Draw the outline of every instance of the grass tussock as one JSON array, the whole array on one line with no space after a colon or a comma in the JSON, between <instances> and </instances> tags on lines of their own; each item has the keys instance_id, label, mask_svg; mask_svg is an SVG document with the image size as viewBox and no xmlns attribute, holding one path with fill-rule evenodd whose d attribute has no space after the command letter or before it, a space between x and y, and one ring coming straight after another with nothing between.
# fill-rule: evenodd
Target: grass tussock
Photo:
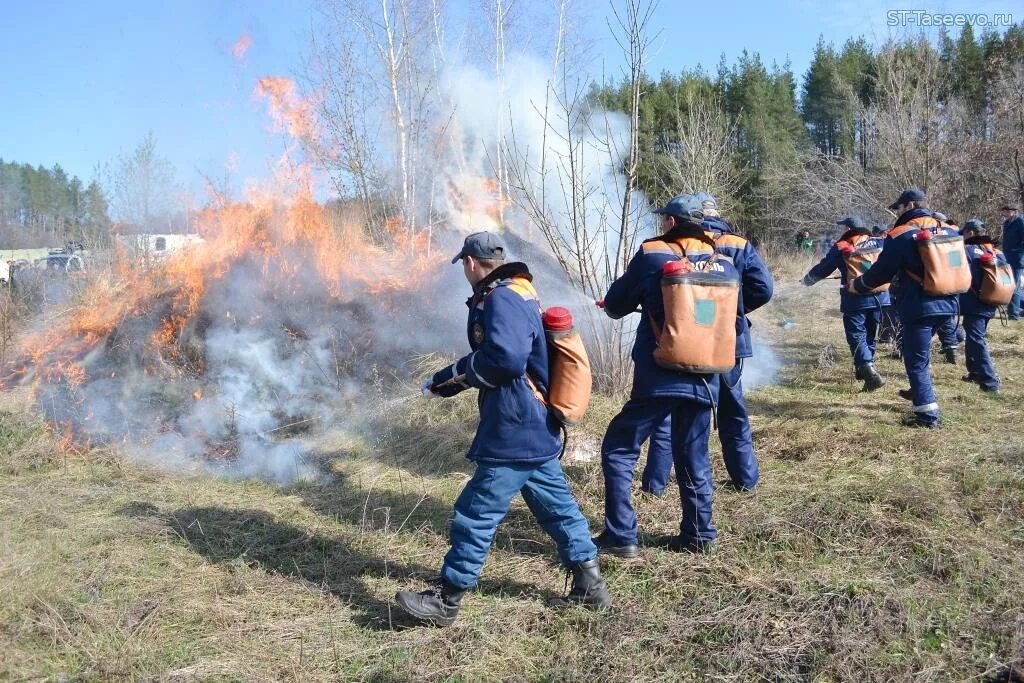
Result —
<instances>
[{"instance_id":1,"label":"grass tussock","mask_svg":"<svg viewBox=\"0 0 1024 683\"><path fill-rule=\"evenodd\" d=\"M899 427L905 404L894 393L904 384L898 362L883 357L878 365L890 384L872 395L857 392L831 287L806 288L780 276L779 299L756 317L756 329L784 360L778 382L748 395L764 479L755 493L716 490L715 517L722 539L715 554L689 557L647 547L638 562L603 562L616 607L612 613L552 612L544 601L564 590L564 577L550 543L519 501L499 530L481 584L451 629L414 628L390 602L395 590L431 582L447 549L446 532L452 504L472 468L462 457L473 435L475 400L470 392L452 401L402 400L389 405L375 438L322 429L315 454L331 476L282 488L265 482L188 477L136 466L112 451L63 456L22 393L0 399L0 677L162 680L762 680L781 681L1010 680L1024 648L1024 431L1017 408L1024 393L1023 328L992 326L993 352L1005 383L1002 396L990 397L959 381L963 367L933 366L947 428L933 433ZM565 468L595 531L602 517L600 435L622 400L599 396L567 449ZM672 493L661 499L638 495L635 501L645 536L672 533L678 526L678 499ZM712 446L717 481L725 478L717 444Z\"/></svg>"}]
</instances>

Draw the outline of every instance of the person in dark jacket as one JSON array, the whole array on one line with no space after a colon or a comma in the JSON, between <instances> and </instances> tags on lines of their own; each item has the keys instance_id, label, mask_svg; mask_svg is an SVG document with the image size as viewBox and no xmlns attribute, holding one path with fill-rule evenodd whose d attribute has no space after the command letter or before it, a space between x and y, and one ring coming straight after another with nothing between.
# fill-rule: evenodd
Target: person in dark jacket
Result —
<instances>
[{"instance_id":1,"label":"person in dark jacket","mask_svg":"<svg viewBox=\"0 0 1024 683\"><path fill-rule=\"evenodd\" d=\"M1024 219L1019 214L1019 207L1011 202L1002 206L1001 211L1004 221L1002 227L1002 248L1006 258L1014 272L1016 287L1014 296L1007 308L1007 317L1011 320L1017 320L1021 317L1022 301L1022 278L1024 278Z\"/></svg>"},{"instance_id":2,"label":"person in dark jacket","mask_svg":"<svg viewBox=\"0 0 1024 683\"><path fill-rule=\"evenodd\" d=\"M966 334L965 351L967 374L962 377L963 381L976 383L983 392L998 393L1000 384L987 344L986 335L989 322L996 314L996 306L982 302L978 295L981 279L981 260L985 254L992 254L998 263L1007 263L1003 252L996 248L991 237L985 234L985 225L980 219L970 219L964 223L963 231L967 256L970 262L972 274L972 286L969 291L960 295L960 308L963 319L963 327Z\"/></svg>"},{"instance_id":3,"label":"person in dark jacket","mask_svg":"<svg viewBox=\"0 0 1024 683\"><path fill-rule=\"evenodd\" d=\"M661 286L662 267L669 261L714 257L714 242L703 232L701 202L692 195L679 195L660 210L664 235L645 241L630 262L624 274L611 285L604 299L604 311L615 320L635 312L638 306L642 309L633 347L634 375L630 399L608 426L602 445L602 466L605 482L605 529L594 540L601 552L629 558L638 555L638 524L631 497L634 470L642 445L657 427L671 416L671 441L682 507L680 533L668 541L667 546L676 551L703 552L710 549L718 534L712 522L712 478L708 448L712 406L718 401L719 375L699 375L661 367L653 356L657 343L654 329L664 329L665 319ZM734 276L736 271L728 262L714 264Z\"/></svg>"},{"instance_id":4,"label":"person in dark jacket","mask_svg":"<svg viewBox=\"0 0 1024 683\"><path fill-rule=\"evenodd\" d=\"M736 233L732 225L721 218L717 201L707 192L698 192L695 196L701 200L704 217L702 224L705 233L714 240L716 251L731 260L740 278L740 292L736 326L737 333L736 364L732 371L720 376L719 399L716 407L718 431L724 462L733 488L746 491L752 490L759 481L759 468L741 381L744 360L753 356L750 328L747 314L765 305L772 298L774 285L771 275L753 245ZM647 459L641 478L641 490L657 496L661 496L667 486L672 467L671 419L655 430L650 439Z\"/></svg>"},{"instance_id":5,"label":"person in dark jacket","mask_svg":"<svg viewBox=\"0 0 1024 683\"><path fill-rule=\"evenodd\" d=\"M885 381L875 368L874 361L877 334L883 308L890 304L888 290L864 294L854 293L849 286L854 275L846 262L851 259L857 263L863 263L865 258L856 256L858 252L880 250L884 243L883 239L873 235L859 216L850 216L837 221L837 225L843 226L846 230L818 263L802 279L804 285L811 286L828 277L838 269L840 273L840 305L847 342L852 354L856 377L864 382L862 391L873 391L883 386Z\"/></svg>"},{"instance_id":6,"label":"person in dark jacket","mask_svg":"<svg viewBox=\"0 0 1024 683\"><path fill-rule=\"evenodd\" d=\"M949 318L958 312L958 295L934 296L926 294L920 281L924 273L924 266L917 247L916 236L919 231L924 231L934 236L959 234L941 226L928 207L924 192L916 188L909 188L889 207L898 217L884 244L883 249L875 265L852 282L852 290L865 295L896 277L899 286L897 306L902 326L903 359L910 384L910 391L901 392L901 396L912 400L912 413L901 421L905 426L935 428L940 424L940 412L930 376L930 348L932 336L937 328L949 322Z\"/></svg>"},{"instance_id":7,"label":"person in dark jacket","mask_svg":"<svg viewBox=\"0 0 1024 683\"><path fill-rule=\"evenodd\" d=\"M562 450L560 425L533 389L545 394L548 388L548 353L539 300L526 264L505 262L506 248L497 234L482 232L470 235L451 263L462 262L464 273L472 288L467 329L472 352L435 374L424 386L424 395L449 397L471 387L479 390L480 423L467 456L477 468L456 501L450 531L451 546L441 569L441 588L422 592L400 591L395 597L399 605L414 617L440 626L453 623L465 592L476 585L497 527L520 492L532 513L556 543L561 560L573 574L573 587L559 605L576 603L591 607L609 607L610 599L596 559L597 549L591 539L589 526L569 488L559 460Z\"/></svg>"}]
</instances>

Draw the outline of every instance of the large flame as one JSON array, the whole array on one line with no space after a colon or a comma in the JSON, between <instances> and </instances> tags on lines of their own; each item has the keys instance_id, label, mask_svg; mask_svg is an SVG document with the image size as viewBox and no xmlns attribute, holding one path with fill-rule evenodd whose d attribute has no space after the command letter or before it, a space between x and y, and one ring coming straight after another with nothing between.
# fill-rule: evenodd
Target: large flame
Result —
<instances>
[{"instance_id":1,"label":"large flame","mask_svg":"<svg viewBox=\"0 0 1024 683\"><path fill-rule=\"evenodd\" d=\"M310 167L287 158L273 190L251 190L245 202L220 202L199 211L194 218L203 240L183 252L143 266L125 250L118 249L111 269L92 273L59 316L22 339L20 356L6 368L1 384L6 387L30 382L52 428L66 447L83 447L92 441L117 439L136 444L167 443L166 435L175 435L207 455L234 455L246 448L236 438L248 423L250 433L278 430L328 398L337 400L347 379L362 381L383 364L393 369L403 361L390 353L395 347L382 331L415 326L431 302L430 281L439 277L444 260L430 250L427 234L408 231L400 219L387 221L384 244L370 244L361 214L325 207L314 199ZM274 119L296 138L315 134L312 111L287 78L261 78L257 91L268 98ZM404 348L420 351L413 329ZM261 402L261 409L233 404L239 401ZM255 363L266 374L256 377L247 363ZM310 382L293 382L295 374L315 378ZM232 413L223 419L209 420L209 413Z\"/></svg>"}]
</instances>

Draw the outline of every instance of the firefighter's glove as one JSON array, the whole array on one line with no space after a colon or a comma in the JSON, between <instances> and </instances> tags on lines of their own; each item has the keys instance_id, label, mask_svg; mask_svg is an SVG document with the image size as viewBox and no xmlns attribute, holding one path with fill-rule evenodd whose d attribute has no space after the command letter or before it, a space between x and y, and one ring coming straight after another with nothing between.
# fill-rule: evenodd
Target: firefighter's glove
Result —
<instances>
[{"instance_id":1,"label":"firefighter's glove","mask_svg":"<svg viewBox=\"0 0 1024 683\"><path fill-rule=\"evenodd\" d=\"M433 394L434 393L442 397L452 397L469 387L465 384L464 377L457 375L455 365L453 364L436 373L431 380Z\"/></svg>"}]
</instances>

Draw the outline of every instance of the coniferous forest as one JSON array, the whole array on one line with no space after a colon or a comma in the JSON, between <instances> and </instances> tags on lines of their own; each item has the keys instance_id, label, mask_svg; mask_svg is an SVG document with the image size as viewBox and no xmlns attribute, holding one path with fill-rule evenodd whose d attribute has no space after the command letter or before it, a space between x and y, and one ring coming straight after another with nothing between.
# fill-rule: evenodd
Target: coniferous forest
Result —
<instances>
[{"instance_id":1,"label":"coniferous forest","mask_svg":"<svg viewBox=\"0 0 1024 683\"><path fill-rule=\"evenodd\" d=\"M766 65L757 53L745 53L733 64L720 63L713 74L699 69L645 78L640 106L640 160L637 184L651 198L663 198L687 189L710 188L745 232L761 239L834 221L837 215L855 210L880 223L887 222L881 210L904 186L919 185L931 194L934 206L959 222L976 215L996 226L999 202L1024 200L1024 26L1016 25L1004 32L978 35L967 25L957 37L943 33L937 42L915 37L874 47L861 37L839 46L819 41L808 71L799 77L786 65ZM594 87L593 96L606 107L625 110L630 98L629 82L613 87Z\"/></svg>"}]
</instances>

